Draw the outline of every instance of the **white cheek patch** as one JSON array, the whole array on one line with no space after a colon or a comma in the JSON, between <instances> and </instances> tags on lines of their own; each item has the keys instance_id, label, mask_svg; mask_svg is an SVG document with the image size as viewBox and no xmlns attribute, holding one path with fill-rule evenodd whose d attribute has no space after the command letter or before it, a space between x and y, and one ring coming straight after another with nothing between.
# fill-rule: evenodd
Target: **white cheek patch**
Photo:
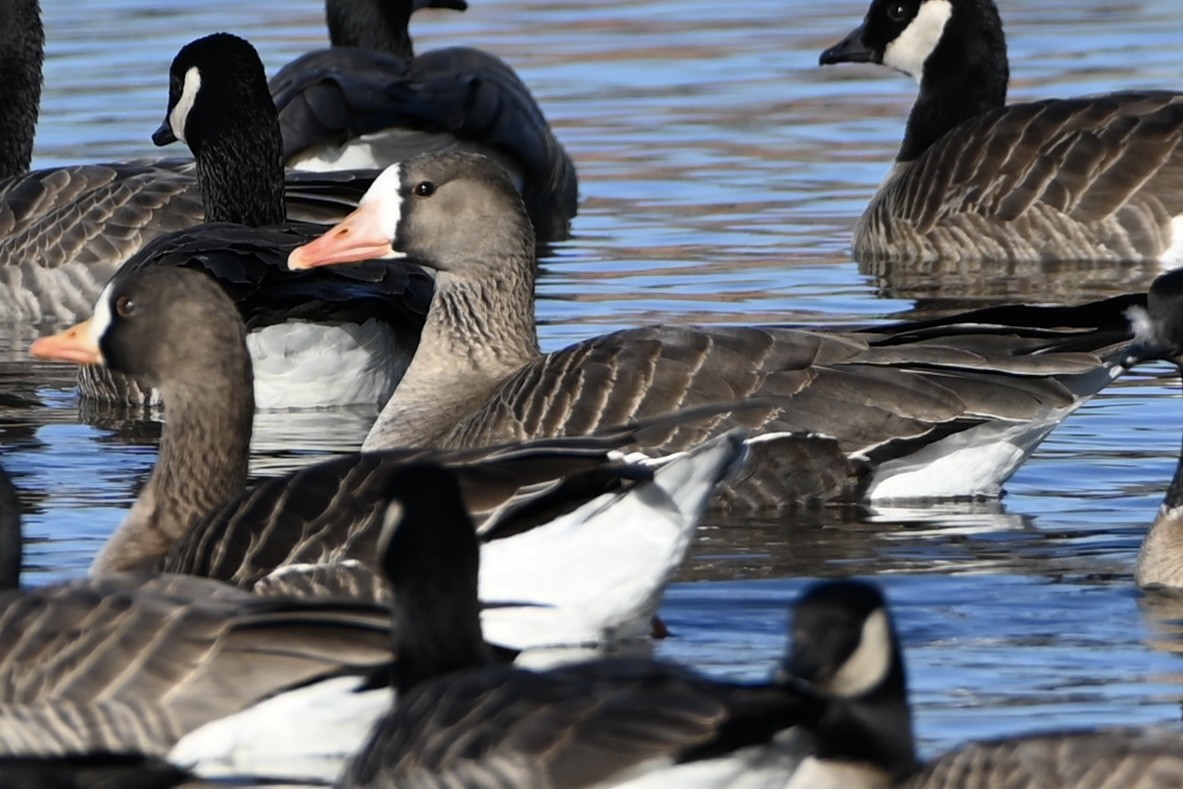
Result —
<instances>
[{"instance_id":1,"label":"white cheek patch","mask_svg":"<svg viewBox=\"0 0 1183 789\"><path fill-rule=\"evenodd\" d=\"M389 544L399 526L403 521L405 509L401 504L396 501L390 503L386 509L383 520L383 524L377 544L379 562L382 562L389 548Z\"/></svg>"},{"instance_id":2,"label":"white cheek patch","mask_svg":"<svg viewBox=\"0 0 1183 789\"><path fill-rule=\"evenodd\" d=\"M390 241L392 246L396 240L401 214L402 198L400 192L403 179L402 164L395 164L386 168L374 181L371 186L359 201L359 206L366 206L377 212L376 221L382 232ZM406 257L405 253L395 250L391 257Z\"/></svg>"},{"instance_id":3,"label":"white cheek patch","mask_svg":"<svg viewBox=\"0 0 1183 789\"><path fill-rule=\"evenodd\" d=\"M883 59L884 65L912 76L918 81L922 78L924 64L939 42L952 12L951 0L927 0L922 3L916 16L912 21L885 49Z\"/></svg>"},{"instance_id":4,"label":"white cheek patch","mask_svg":"<svg viewBox=\"0 0 1183 789\"><path fill-rule=\"evenodd\" d=\"M185 135L185 126L201 86L201 75L198 67L192 65L185 74L181 95L169 115L169 123L175 137L182 142L186 142Z\"/></svg>"},{"instance_id":5,"label":"white cheek patch","mask_svg":"<svg viewBox=\"0 0 1183 789\"><path fill-rule=\"evenodd\" d=\"M849 698L858 696L868 692L883 682L891 668L893 657L889 623L884 609L877 609L865 620L858 646L826 686L826 690L835 695Z\"/></svg>"}]
</instances>

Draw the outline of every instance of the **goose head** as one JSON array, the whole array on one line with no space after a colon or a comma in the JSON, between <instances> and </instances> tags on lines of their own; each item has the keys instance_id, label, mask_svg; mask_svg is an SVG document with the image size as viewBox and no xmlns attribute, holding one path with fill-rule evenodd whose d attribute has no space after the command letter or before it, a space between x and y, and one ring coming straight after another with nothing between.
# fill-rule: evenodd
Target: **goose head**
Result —
<instances>
[{"instance_id":1,"label":"goose head","mask_svg":"<svg viewBox=\"0 0 1183 789\"><path fill-rule=\"evenodd\" d=\"M418 156L385 169L359 201L359 208L316 240L293 251L287 260L290 269L303 269L375 259L407 258L458 280L498 277L514 264L533 265L534 234L524 206L507 173L490 158L470 153L440 153Z\"/></svg>"},{"instance_id":2,"label":"goose head","mask_svg":"<svg viewBox=\"0 0 1183 789\"><path fill-rule=\"evenodd\" d=\"M179 387L203 389L209 385L212 372L246 364L249 373L249 357L246 353L245 329L233 303L217 283L201 272L178 268L149 268L113 279L103 290L95 305L93 317L59 333L35 340L29 352L37 358L85 364L101 364L168 392Z\"/></svg>"},{"instance_id":3,"label":"goose head","mask_svg":"<svg viewBox=\"0 0 1183 789\"><path fill-rule=\"evenodd\" d=\"M1122 359L1122 365L1128 368L1147 361L1162 360L1171 362L1183 369L1183 268L1159 276L1153 283L1148 294L1146 307L1132 307L1127 313L1134 331L1134 339Z\"/></svg>"},{"instance_id":4,"label":"goose head","mask_svg":"<svg viewBox=\"0 0 1183 789\"><path fill-rule=\"evenodd\" d=\"M865 582L846 580L819 583L806 590L793 607L790 629L790 647L780 673L783 680L804 682L829 701L828 709L815 727L819 758L872 763L899 777L915 768L915 752L902 653L890 611L879 589Z\"/></svg>"},{"instance_id":5,"label":"goose head","mask_svg":"<svg viewBox=\"0 0 1183 789\"><path fill-rule=\"evenodd\" d=\"M823 52L818 61L822 65L850 62L871 62L887 66L922 81L929 70L935 78L938 67L948 62L970 62L978 57L976 50L981 49L994 61L1000 55L1005 70L1005 41L999 16L993 0L873 0L863 22L837 44Z\"/></svg>"}]
</instances>

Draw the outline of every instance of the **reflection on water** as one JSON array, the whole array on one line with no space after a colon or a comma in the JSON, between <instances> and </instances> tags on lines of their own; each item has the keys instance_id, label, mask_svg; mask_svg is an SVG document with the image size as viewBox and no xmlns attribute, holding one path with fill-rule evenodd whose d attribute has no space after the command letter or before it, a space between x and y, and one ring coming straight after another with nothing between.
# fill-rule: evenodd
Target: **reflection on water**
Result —
<instances>
[{"instance_id":1,"label":"reflection on water","mask_svg":"<svg viewBox=\"0 0 1183 789\"><path fill-rule=\"evenodd\" d=\"M861 269L847 253L852 224L891 165L915 91L914 82L874 66L819 70L816 55L861 20L867 1L754 0L739 5L689 0L474 0L469 11L420 13L414 25L418 48L478 44L503 56L521 71L580 168L582 196L573 236L542 262L538 307L545 348L634 323L780 322L848 324L1005 298L1075 300L1144 287L1154 272L1143 267L1044 266ZM945 506L908 511L852 508L706 524L663 614L674 634L660 652L724 674L766 675L783 649L784 609L808 577L859 574L882 580L891 596L907 648L919 730L927 751L962 739L1036 727L1178 720L1180 634L1132 591L1133 556L1175 462L1183 420L1176 385L1141 373L1101 394L1066 422L1012 481L1002 503ZM254 39L269 69L324 41L320 1L233 3L223 0L168 4L153 0L43 0L49 49L35 163L45 165L158 154L146 141L165 111L168 61L188 38L218 29ZM81 574L150 471L160 427L154 416L80 406L73 392L73 371L25 358L35 327L0 325L0 440L28 512L30 583ZM1123 87L1177 87L1182 59L1176 43L1183 17L1176 0L1115 4L1092 0L1051 0L1005 6L1016 99L1088 93ZM369 415L361 411L260 415L252 469L258 476L357 446Z\"/></svg>"}]
</instances>

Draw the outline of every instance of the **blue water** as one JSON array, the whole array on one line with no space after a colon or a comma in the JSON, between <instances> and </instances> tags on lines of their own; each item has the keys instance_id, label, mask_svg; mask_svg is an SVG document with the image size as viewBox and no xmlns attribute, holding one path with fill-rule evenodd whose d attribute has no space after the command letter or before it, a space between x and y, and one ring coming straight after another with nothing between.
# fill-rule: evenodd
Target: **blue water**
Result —
<instances>
[{"instance_id":1,"label":"blue water","mask_svg":"<svg viewBox=\"0 0 1183 789\"><path fill-rule=\"evenodd\" d=\"M889 165L916 87L905 77L869 66L818 69L816 55L858 23L866 8L862 1L751 0L741 4L679 0L472 0L470 11L420 14L413 29L418 48L477 44L510 60L527 81L580 168L582 201L573 236L543 262L538 311L547 348L614 328L648 322L860 322L925 309L1001 298L1078 299L1145 286L1153 271L1093 267L1048 271L862 272L846 253L850 228ZM784 608L809 577L874 574L891 596L907 649L919 734L928 752L968 738L1038 728L1179 720L1183 688L1180 635L1164 623L1183 614L1146 603L1132 591L1135 552L1173 468L1183 424L1178 383L1164 367L1123 380L1073 415L1011 482L1003 504L707 523L680 582L670 590L664 614L673 633L661 652L728 676L766 675L783 649ZM168 63L182 43L206 32L229 30L252 38L270 70L324 40L320 7L314 0L164 3L141 0L43 0L49 48L36 165L155 155L147 138L164 116ZM69 369L29 362L24 352L35 327L0 325L0 439L29 511L30 583L80 575L151 469L159 425L116 413L79 413ZM1016 99L1132 87L1179 87L1183 14L1176 0L1051 0L1036 4L1004 3ZM268 441L256 447L254 473L269 474L353 444L364 433L366 413L266 415Z\"/></svg>"}]
</instances>

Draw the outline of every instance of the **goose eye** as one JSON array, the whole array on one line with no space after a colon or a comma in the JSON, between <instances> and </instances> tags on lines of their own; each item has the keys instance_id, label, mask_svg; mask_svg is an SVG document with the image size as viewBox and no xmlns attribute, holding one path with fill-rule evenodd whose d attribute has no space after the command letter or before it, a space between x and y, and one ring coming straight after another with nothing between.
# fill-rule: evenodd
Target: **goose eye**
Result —
<instances>
[{"instance_id":1,"label":"goose eye","mask_svg":"<svg viewBox=\"0 0 1183 789\"><path fill-rule=\"evenodd\" d=\"M413 188L413 192L416 196L423 197L428 197L435 193L435 185L428 181L417 183Z\"/></svg>"},{"instance_id":2,"label":"goose eye","mask_svg":"<svg viewBox=\"0 0 1183 789\"><path fill-rule=\"evenodd\" d=\"M128 317L135 312L137 304L132 299L126 296L122 296L117 299L115 307L118 314L123 317Z\"/></svg>"},{"instance_id":3,"label":"goose eye","mask_svg":"<svg viewBox=\"0 0 1183 789\"><path fill-rule=\"evenodd\" d=\"M907 7L902 3L892 3L887 10L887 15L889 19L895 22L903 21L907 16Z\"/></svg>"}]
</instances>

